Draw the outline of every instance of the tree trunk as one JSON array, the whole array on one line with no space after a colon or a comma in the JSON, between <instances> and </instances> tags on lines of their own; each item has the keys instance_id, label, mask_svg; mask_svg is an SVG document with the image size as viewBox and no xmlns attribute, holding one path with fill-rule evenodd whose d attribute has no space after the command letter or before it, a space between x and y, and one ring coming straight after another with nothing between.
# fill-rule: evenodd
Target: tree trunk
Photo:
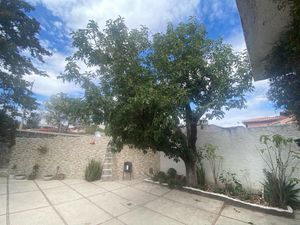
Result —
<instances>
[{"instance_id":1,"label":"tree trunk","mask_svg":"<svg viewBox=\"0 0 300 225\"><path fill-rule=\"evenodd\" d=\"M196 171L197 167L196 163L198 159L198 154L196 146L197 136L197 118L193 113L191 109L189 104L187 105L186 106L186 133L188 148L189 150L186 152L184 157L182 157L185 163L187 184L189 186L196 186L198 182L197 181L197 176Z\"/></svg>"},{"instance_id":2,"label":"tree trunk","mask_svg":"<svg viewBox=\"0 0 300 225\"><path fill-rule=\"evenodd\" d=\"M58 128L58 133L61 133L61 123L59 123Z\"/></svg>"},{"instance_id":3,"label":"tree trunk","mask_svg":"<svg viewBox=\"0 0 300 225\"><path fill-rule=\"evenodd\" d=\"M187 161L189 162L185 162L186 172L186 176L187 186L193 187L197 186L198 182L197 181L197 171L196 173L197 168L196 161Z\"/></svg>"}]
</instances>

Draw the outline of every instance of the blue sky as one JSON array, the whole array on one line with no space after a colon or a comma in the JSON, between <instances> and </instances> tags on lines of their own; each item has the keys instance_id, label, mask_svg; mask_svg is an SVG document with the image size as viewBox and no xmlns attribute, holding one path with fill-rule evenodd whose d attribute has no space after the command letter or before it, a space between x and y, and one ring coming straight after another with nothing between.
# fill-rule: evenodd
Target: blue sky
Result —
<instances>
[{"instance_id":1,"label":"blue sky","mask_svg":"<svg viewBox=\"0 0 300 225\"><path fill-rule=\"evenodd\" d=\"M98 22L100 28L103 28L107 19L116 19L119 15L125 18L125 22L129 28L137 28L141 25L147 26L152 34L158 32L163 32L168 22L176 23L187 20L191 16L195 17L205 24L209 37L214 38L223 38L225 42L231 44L234 49L238 51L245 49L245 44L242 29L238 12L236 7L235 0L162 0L158 1L148 0L29 0L27 1L35 6L35 11L31 13L40 23L42 28L39 37L42 44L47 48L52 51L53 55L45 58L45 64L37 63L36 65L41 69L46 70L50 77L46 78L33 75L26 78L26 79L34 82L33 90L39 102L45 101L52 95L63 91L71 96L81 96L83 92L79 87L72 83L64 83L55 77L64 71L65 61L65 57L71 55L73 51L71 44L70 32L85 27L88 21L92 19ZM220 120L213 120L209 123L223 126L232 126L241 125L242 120L256 117L267 116L272 116L278 114L273 105L266 97L266 93L269 87L267 80L254 83L255 87L254 92L247 94L247 109L239 110L234 109L227 112L224 119Z\"/></svg>"}]
</instances>

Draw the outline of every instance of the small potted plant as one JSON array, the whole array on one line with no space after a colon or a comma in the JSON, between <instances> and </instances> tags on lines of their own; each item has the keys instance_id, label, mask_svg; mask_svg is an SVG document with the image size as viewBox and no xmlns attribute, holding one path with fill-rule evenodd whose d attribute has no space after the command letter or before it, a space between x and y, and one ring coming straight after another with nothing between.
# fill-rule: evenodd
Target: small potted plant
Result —
<instances>
[{"instance_id":1,"label":"small potted plant","mask_svg":"<svg viewBox=\"0 0 300 225\"><path fill-rule=\"evenodd\" d=\"M23 180L27 177L26 176L25 174L17 174L16 176L15 174L15 179L18 180Z\"/></svg>"},{"instance_id":2,"label":"small potted plant","mask_svg":"<svg viewBox=\"0 0 300 225\"><path fill-rule=\"evenodd\" d=\"M14 179L15 177L15 172L17 168L17 166L15 163L11 168L11 172L9 176L10 179Z\"/></svg>"},{"instance_id":3,"label":"small potted plant","mask_svg":"<svg viewBox=\"0 0 300 225\"><path fill-rule=\"evenodd\" d=\"M54 175L48 174L49 175L45 175L43 178L43 180L48 181L53 179L54 177Z\"/></svg>"},{"instance_id":4,"label":"small potted plant","mask_svg":"<svg viewBox=\"0 0 300 225\"><path fill-rule=\"evenodd\" d=\"M53 179L59 180L63 180L65 178L65 174L61 173L59 173L60 168L58 165L56 169L56 174Z\"/></svg>"},{"instance_id":5,"label":"small potted plant","mask_svg":"<svg viewBox=\"0 0 300 225\"><path fill-rule=\"evenodd\" d=\"M28 180L34 180L36 177L39 169L39 165L37 164L35 164L32 169L32 171L30 175L29 173Z\"/></svg>"}]
</instances>

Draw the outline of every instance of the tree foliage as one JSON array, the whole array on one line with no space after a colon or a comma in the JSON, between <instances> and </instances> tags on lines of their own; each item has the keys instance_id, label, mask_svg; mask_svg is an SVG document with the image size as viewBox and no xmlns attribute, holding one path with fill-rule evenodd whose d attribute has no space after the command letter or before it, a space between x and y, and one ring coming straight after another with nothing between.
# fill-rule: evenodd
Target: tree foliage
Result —
<instances>
[{"instance_id":1,"label":"tree foliage","mask_svg":"<svg viewBox=\"0 0 300 225\"><path fill-rule=\"evenodd\" d=\"M5 0L0 2L0 110L1 116L6 117L6 121L10 121L9 124L13 124L10 120L19 114L20 108L31 110L35 108L37 105L30 89L31 84L23 78L24 76L34 74L46 76L44 72L39 70L33 65L32 60L33 59L43 62L43 56L51 54L41 46L37 36L40 30L40 25L36 20L27 14L34 9L32 6L23 0ZM10 139L11 135L4 137L5 134L1 132L1 139ZM12 127L6 127L10 131L16 128ZM8 123L3 124L1 119L1 126L8 125Z\"/></svg>"},{"instance_id":2,"label":"tree foliage","mask_svg":"<svg viewBox=\"0 0 300 225\"><path fill-rule=\"evenodd\" d=\"M37 112L31 112L29 116L26 121L26 128L29 129L34 129L39 128L39 125L42 118L41 114Z\"/></svg>"},{"instance_id":3,"label":"tree foliage","mask_svg":"<svg viewBox=\"0 0 300 225\"><path fill-rule=\"evenodd\" d=\"M79 99L72 98L67 96L67 94L63 93L58 93L58 94L51 96L49 100L45 103L45 107L46 111L45 116L47 123L54 125L58 127L59 132L62 132L61 131L63 124L69 125L70 124L74 124L79 121L79 117L78 117L81 113L80 111L82 110L81 103Z\"/></svg>"},{"instance_id":4,"label":"tree foliage","mask_svg":"<svg viewBox=\"0 0 300 225\"><path fill-rule=\"evenodd\" d=\"M88 106L87 112L99 121L106 123L108 132L111 136L116 149L120 151L125 143L145 151L150 148L155 151L162 151L170 157L177 159L181 157L185 162L187 169L189 186L196 182L196 162L199 157L196 147L197 131L197 123L202 116L222 118L225 109L244 107L245 101L244 92L251 89L251 76L248 60L245 54L235 54L230 46L225 44L220 40L212 40L207 37L204 27L192 18L186 23L181 23L176 27L171 24L168 25L166 33L154 34L153 39L149 38L147 27L129 30L121 18L107 21L105 30L100 31L95 21L90 21L85 29L81 29L73 33L73 45L78 50L67 59L68 63L62 76L64 80L78 82L85 90L85 100ZM94 72L81 73L77 61L84 61L87 66L95 68ZM186 133L182 128L183 123L186 128Z\"/></svg>"},{"instance_id":5,"label":"tree foliage","mask_svg":"<svg viewBox=\"0 0 300 225\"><path fill-rule=\"evenodd\" d=\"M290 14L291 20L286 29L281 35L279 41L276 43L267 59L266 73L270 78L270 89L268 93L269 98L274 101L277 107L285 109L295 115L299 123L300 119L300 46L300 2L297 0L274 0L278 5L280 10L289 10Z\"/></svg>"},{"instance_id":6,"label":"tree foliage","mask_svg":"<svg viewBox=\"0 0 300 225\"><path fill-rule=\"evenodd\" d=\"M0 122L1 120L0 127L0 142L8 144L8 146L13 146L15 143L15 129L16 131L15 125L16 125L14 120L3 112L4 111L0 111Z\"/></svg>"}]
</instances>

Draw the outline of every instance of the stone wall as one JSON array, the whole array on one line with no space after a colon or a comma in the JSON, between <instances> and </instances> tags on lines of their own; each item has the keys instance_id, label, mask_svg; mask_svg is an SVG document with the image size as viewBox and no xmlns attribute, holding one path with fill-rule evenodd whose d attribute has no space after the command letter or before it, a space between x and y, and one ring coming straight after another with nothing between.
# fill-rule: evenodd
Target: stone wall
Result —
<instances>
[{"instance_id":1,"label":"stone wall","mask_svg":"<svg viewBox=\"0 0 300 225\"><path fill-rule=\"evenodd\" d=\"M154 171L154 173L160 170L160 157L159 153L155 153L151 152L151 151L145 154L141 151L135 149L131 149L127 146L119 153L115 153L113 157L113 166L114 164L113 173L113 177L117 179L123 179L123 170L124 162L128 161L133 163L132 164L132 177L133 179L144 178L148 176L149 176L149 170L151 167ZM129 179L130 175L128 173L124 173L124 179Z\"/></svg>"},{"instance_id":2,"label":"stone wall","mask_svg":"<svg viewBox=\"0 0 300 225\"><path fill-rule=\"evenodd\" d=\"M95 144L90 144L95 137L91 135L74 135L45 132L22 131L18 131L16 140L16 144L12 149L10 161L10 169L13 165L17 165L16 174L30 174L34 165L39 164L39 169L38 178L50 174L55 174L57 165L60 167L60 172L65 174L67 178L83 178L85 169L90 159L94 159L99 161L103 164L108 143L111 138L104 136L95 139ZM149 168L153 168L155 171L159 171L159 154L149 153L145 155L140 151L139 151L126 147L119 153L113 154L113 179L122 179L123 171L123 165L125 161L131 161L133 164L133 178L145 178L149 172ZM40 147L47 147L48 151L46 153L42 153L37 149Z\"/></svg>"},{"instance_id":3,"label":"stone wall","mask_svg":"<svg viewBox=\"0 0 300 225\"><path fill-rule=\"evenodd\" d=\"M0 168L5 167L6 167L9 161L9 157L10 157L11 150L7 144L7 143L0 142Z\"/></svg>"},{"instance_id":4,"label":"stone wall","mask_svg":"<svg viewBox=\"0 0 300 225\"><path fill-rule=\"evenodd\" d=\"M197 147L200 147L210 143L218 147L217 154L223 157L223 161L221 170L230 171L237 174L237 176L244 186L257 190L261 189L261 183L264 180L263 169L267 167L260 155L259 150L260 148L264 147L259 140L261 135L272 135L277 134L296 139L300 137L300 131L296 125L283 125L263 127L252 128L238 127L224 128L212 125L208 126L204 126L204 130L199 127L198 126ZM160 158L161 162L161 169L164 171L171 167L175 168L180 173L185 175L185 166L183 161L176 163L171 159L165 157L162 153ZM205 169L207 182L212 183L213 179L210 168L207 161L203 160L204 169ZM296 177L300 178L300 170L297 170ZM299 151L299 149L296 144L292 146Z\"/></svg>"},{"instance_id":5,"label":"stone wall","mask_svg":"<svg viewBox=\"0 0 300 225\"><path fill-rule=\"evenodd\" d=\"M39 164L39 177L49 174L55 174L57 165L60 167L60 172L65 174L69 178L83 178L85 169L90 159L94 159L103 162L106 150L106 148L109 138L105 137L102 137L96 140L95 144L90 144L94 137L90 135L85 135L79 136L60 134L60 135L48 133L36 132L35 133L23 131L19 133L16 139L16 145L13 147L10 162L10 168L13 164L17 165L16 173L30 174L34 165ZM41 153L38 149L40 146L49 148L46 153Z\"/></svg>"}]
</instances>

